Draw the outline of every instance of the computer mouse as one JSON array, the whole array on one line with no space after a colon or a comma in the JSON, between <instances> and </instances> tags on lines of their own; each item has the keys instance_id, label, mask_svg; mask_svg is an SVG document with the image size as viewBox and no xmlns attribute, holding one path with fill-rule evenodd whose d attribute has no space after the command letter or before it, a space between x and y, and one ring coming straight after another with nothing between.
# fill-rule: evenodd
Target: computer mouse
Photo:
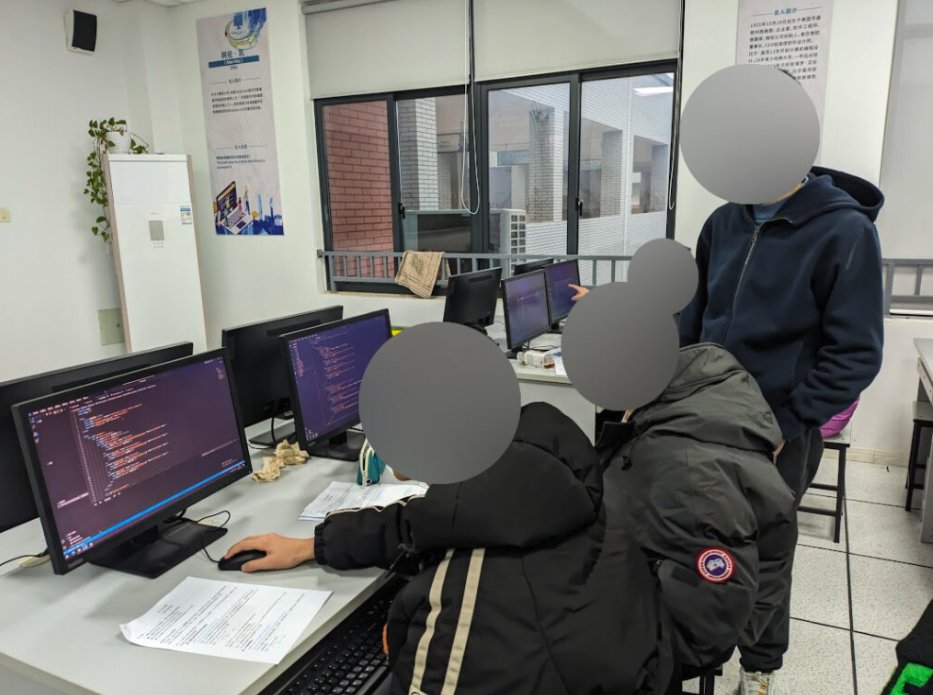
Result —
<instances>
[{"instance_id":1,"label":"computer mouse","mask_svg":"<svg viewBox=\"0 0 933 695\"><path fill-rule=\"evenodd\" d=\"M243 565L249 562L260 559L266 556L266 552L259 550L246 550L235 554L228 558L221 558L218 562L218 568L223 571L235 571L240 570Z\"/></svg>"}]
</instances>

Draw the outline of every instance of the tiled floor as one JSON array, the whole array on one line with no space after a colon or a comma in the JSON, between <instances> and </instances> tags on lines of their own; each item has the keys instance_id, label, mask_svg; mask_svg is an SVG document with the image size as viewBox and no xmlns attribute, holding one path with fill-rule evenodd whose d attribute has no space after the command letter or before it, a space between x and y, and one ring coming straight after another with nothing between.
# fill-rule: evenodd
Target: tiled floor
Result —
<instances>
[{"instance_id":1,"label":"tiled floor","mask_svg":"<svg viewBox=\"0 0 933 695\"><path fill-rule=\"evenodd\" d=\"M791 610L791 644L782 672L784 692L788 695L880 695L896 663L895 645L915 624L933 597L933 544L922 544L919 539L919 504L921 493L915 495L916 509L910 513L904 511L906 469L849 461L847 465L847 496L843 530L839 545L832 541L833 518L804 513L799 514L800 535L795 563ZM725 666L723 677L717 679L716 694L732 695L738 682L738 656ZM837 466L834 453L827 454L816 480L835 484ZM819 491L807 494L804 505L832 508L831 492ZM697 692L695 683L690 683L685 692Z\"/></svg>"}]
</instances>

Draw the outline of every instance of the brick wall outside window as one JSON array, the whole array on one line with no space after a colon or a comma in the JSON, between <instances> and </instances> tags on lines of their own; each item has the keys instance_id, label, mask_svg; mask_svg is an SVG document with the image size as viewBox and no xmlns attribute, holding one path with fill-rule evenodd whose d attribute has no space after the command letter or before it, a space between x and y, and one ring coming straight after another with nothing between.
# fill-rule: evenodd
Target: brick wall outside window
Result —
<instances>
[{"instance_id":1,"label":"brick wall outside window","mask_svg":"<svg viewBox=\"0 0 933 695\"><path fill-rule=\"evenodd\" d=\"M393 217L390 172L389 140L386 101L329 105L324 108L324 128L333 250L393 251ZM384 273L384 260L378 259L375 264L375 275L381 278ZM371 277L373 271L365 260L360 274ZM345 269L355 275L356 268Z\"/></svg>"}]
</instances>

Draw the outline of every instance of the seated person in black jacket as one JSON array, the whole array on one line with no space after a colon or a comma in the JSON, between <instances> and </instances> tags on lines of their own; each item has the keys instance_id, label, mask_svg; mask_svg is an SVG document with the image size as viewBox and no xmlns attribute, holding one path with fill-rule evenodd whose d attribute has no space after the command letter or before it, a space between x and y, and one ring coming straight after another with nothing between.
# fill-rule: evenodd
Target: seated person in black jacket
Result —
<instances>
[{"instance_id":1,"label":"seated person in black jacket","mask_svg":"<svg viewBox=\"0 0 933 695\"><path fill-rule=\"evenodd\" d=\"M670 637L660 611L656 583L646 558L627 531L608 521L602 499L602 470L593 446L575 423L549 404L535 403L523 407L518 428L509 449L487 471L462 483L432 485L425 494L383 508L332 513L315 531L314 539L293 539L270 535L245 539L231 548L227 555L246 549L262 549L268 556L243 567L247 571L290 568L311 560L339 569L415 564L414 576L392 603L386 634L394 695L599 695L629 695L665 692L670 678Z\"/></svg>"}]
</instances>

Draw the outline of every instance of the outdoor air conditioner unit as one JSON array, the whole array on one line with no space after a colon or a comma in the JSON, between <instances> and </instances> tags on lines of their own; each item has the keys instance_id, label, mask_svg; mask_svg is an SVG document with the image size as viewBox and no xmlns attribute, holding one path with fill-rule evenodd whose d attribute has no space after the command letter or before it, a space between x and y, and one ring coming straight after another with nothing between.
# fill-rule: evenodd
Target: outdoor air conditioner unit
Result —
<instances>
[{"instance_id":1,"label":"outdoor air conditioner unit","mask_svg":"<svg viewBox=\"0 0 933 695\"><path fill-rule=\"evenodd\" d=\"M526 211L521 209L493 209L490 216L490 239L494 244L498 242L498 252L504 254L521 255L526 253ZM514 262L509 265L509 271L507 276L511 276L511 270L514 265Z\"/></svg>"},{"instance_id":2,"label":"outdoor air conditioner unit","mask_svg":"<svg viewBox=\"0 0 933 695\"><path fill-rule=\"evenodd\" d=\"M360 6L393 1L391 0L302 0L302 12L305 14L311 14L343 9Z\"/></svg>"}]
</instances>

